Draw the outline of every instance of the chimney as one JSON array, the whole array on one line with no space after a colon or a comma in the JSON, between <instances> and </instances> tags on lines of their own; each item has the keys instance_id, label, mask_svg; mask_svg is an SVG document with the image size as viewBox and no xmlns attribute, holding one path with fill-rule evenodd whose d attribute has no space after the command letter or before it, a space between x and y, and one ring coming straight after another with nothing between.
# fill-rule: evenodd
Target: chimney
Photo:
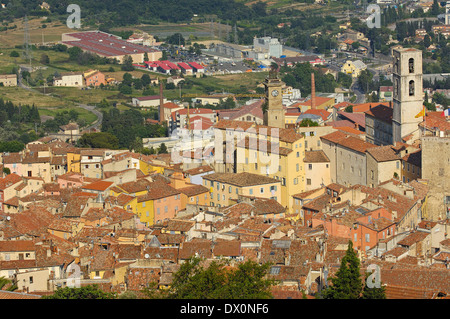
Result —
<instances>
[{"instance_id":1,"label":"chimney","mask_svg":"<svg viewBox=\"0 0 450 319\"><path fill-rule=\"evenodd\" d=\"M314 73L311 73L311 109L315 109L316 107L316 103L315 88L315 84Z\"/></svg>"},{"instance_id":2,"label":"chimney","mask_svg":"<svg viewBox=\"0 0 450 319\"><path fill-rule=\"evenodd\" d=\"M159 116L159 121L161 125L164 121L164 108L163 103L164 105L163 99L164 101L163 94L163 90L162 81L159 81L160 85L159 96L160 94L160 99Z\"/></svg>"}]
</instances>

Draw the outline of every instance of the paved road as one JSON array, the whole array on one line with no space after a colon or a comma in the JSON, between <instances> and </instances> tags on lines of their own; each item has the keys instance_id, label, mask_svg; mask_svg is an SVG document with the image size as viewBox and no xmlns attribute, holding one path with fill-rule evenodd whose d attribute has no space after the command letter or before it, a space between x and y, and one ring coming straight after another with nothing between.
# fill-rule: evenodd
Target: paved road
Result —
<instances>
[{"instance_id":1,"label":"paved road","mask_svg":"<svg viewBox=\"0 0 450 319\"><path fill-rule=\"evenodd\" d=\"M103 118L103 114L97 110L96 111L95 106L82 104L76 104L77 106L93 113L97 116L97 120L89 126L85 128L84 129L88 131L93 130L100 131L102 123Z\"/></svg>"},{"instance_id":2,"label":"paved road","mask_svg":"<svg viewBox=\"0 0 450 319\"><path fill-rule=\"evenodd\" d=\"M356 99L354 103L358 104L360 103L364 103L365 101L365 94L360 90L359 86L355 80L352 84L351 88L351 92L352 91L355 93Z\"/></svg>"}]
</instances>

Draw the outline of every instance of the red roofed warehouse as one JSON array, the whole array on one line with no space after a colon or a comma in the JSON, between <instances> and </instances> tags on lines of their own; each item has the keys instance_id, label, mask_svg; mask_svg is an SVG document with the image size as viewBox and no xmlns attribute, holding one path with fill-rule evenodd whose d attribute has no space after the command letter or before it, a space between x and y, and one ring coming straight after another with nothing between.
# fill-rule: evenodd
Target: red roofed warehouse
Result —
<instances>
[{"instance_id":1,"label":"red roofed warehouse","mask_svg":"<svg viewBox=\"0 0 450 319\"><path fill-rule=\"evenodd\" d=\"M127 55L131 57L134 63L142 63L144 60L144 55L146 52L150 60L159 60L162 56L162 52L158 50L151 48L131 43L121 39L122 38L110 34L99 31L87 31L85 32L66 33L62 35L62 43L70 47L78 47L85 51L93 53L107 58L116 59L121 63L123 62L123 58Z\"/></svg>"}]
</instances>

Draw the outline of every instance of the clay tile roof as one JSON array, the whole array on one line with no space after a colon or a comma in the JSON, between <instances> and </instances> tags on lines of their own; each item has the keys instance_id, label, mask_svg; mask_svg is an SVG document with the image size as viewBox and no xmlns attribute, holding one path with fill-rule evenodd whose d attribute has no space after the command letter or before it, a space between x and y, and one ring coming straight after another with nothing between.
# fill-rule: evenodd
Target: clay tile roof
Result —
<instances>
[{"instance_id":1,"label":"clay tile roof","mask_svg":"<svg viewBox=\"0 0 450 319\"><path fill-rule=\"evenodd\" d=\"M169 231L177 231L186 232L190 230L194 226L195 222L193 221L183 220L175 219L171 219L168 221L167 228L165 228Z\"/></svg>"},{"instance_id":2,"label":"clay tile roof","mask_svg":"<svg viewBox=\"0 0 450 319\"><path fill-rule=\"evenodd\" d=\"M216 256L234 256L232 257L240 256L241 250L241 242L237 240L226 241L225 240L216 242L213 248L213 254Z\"/></svg>"},{"instance_id":3,"label":"clay tile roof","mask_svg":"<svg viewBox=\"0 0 450 319\"><path fill-rule=\"evenodd\" d=\"M35 242L30 240L14 240L6 241L8 240L3 240L1 241L0 242L0 252L16 252L31 251L35 251Z\"/></svg>"},{"instance_id":4,"label":"clay tile roof","mask_svg":"<svg viewBox=\"0 0 450 319\"><path fill-rule=\"evenodd\" d=\"M207 165L204 165L199 167L186 170L185 171L186 174L192 175L196 175L208 172L214 171L214 169Z\"/></svg>"},{"instance_id":5,"label":"clay tile roof","mask_svg":"<svg viewBox=\"0 0 450 319\"><path fill-rule=\"evenodd\" d=\"M285 207L280 204L280 203L273 199L257 198L259 199L255 199L252 203L252 206L256 209L255 213L260 215L267 214L271 214L273 213L278 214L283 213L286 211Z\"/></svg>"},{"instance_id":6,"label":"clay tile roof","mask_svg":"<svg viewBox=\"0 0 450 319\"><path fill-rule=\"evenodd\" d=\"M382 146L374 147L367 149L367 153L368 153L378 162L384 162L388 161L399 160L399 156L397 154L390 145L385 145L387 146Z\"/></svg>"},{"instance_id":7,"label":"clay tile roof","mask_svg":"<svg viewBox=\"0 0 450 319\"><path fill-rule=\"evenodd\" d=\"M194 185L194 184L189 186L177 189L179 190L179 191L189 197L205 193L205 192L209 192L209 190L207 187L200 185Z\"/></svg>"},{"instance_id":8,"label":"clay tile roof","mask_svg":"<svg viewBox=\"0 0 450 319\"><path fill-rule=\"evenodd\" d=\"M100 180L89 184L82 187L83 189L100 191L104 191L114 184L113 182L105 181Z\"/></svg>"},{"instance_id":9,"label":"clay tile roof","mask_svg":"<svg viewBox=\"0 0 450 319\"><path fill-rule=\"evenodd\" d=\"M369 103L365 103L357 104L353 106L353 113L363 113L367 111L371 108L375 107L379 105L389 106L389 102L380 102L382 103L376 102L371 102Z\"/></svg>"},{"instance_id":10,"label":"clay tile roof","mask_svg":"<svg viewBox=\"0 0 450 319\"><path fill-rule=\"evenodd\" d=\"M149 180L145 179L138 179L140 180L125 183L117 185L118 188L123 190L128 193L134 193L138 192L145 191L147 188L151 183Z\"/></svg>"},{"instance_id":11,"label":"clay tile roof","mask_svg":"<svg viewBox=\"0 0 450 319\"><path fill-rule=\"evenodd\" d=\"M317 115L321 117L323 121L325 121L330 117L332 113L322 109L309 109L305 111L304 114L312 114Z\"/></svg>"},{"instance_id":12,"label":"clay tile roof","mask_svg":"<svg viewBox=\"0 0 450 319\"><path fill-rule=\"evenodd\" d=\"M320 138L327 140L344 147L363 153L370 148L377 147L376 145L370 143L358 138L349 135L339 131L335 131L335 132L325 135Z\"/></svg>"},{"instance_id":13,"label":"clay tile roof","mask_svg":"<svg viewBox=\"0 0 450 319\"><path fill-rule=\"evenodd\" d=\"M385 122L390 123L392 122L393 110L391 107L380 104L364 112L365 114L373 117L379 120L381 120Z\"/></svg>"},{"instance_id":14,"label":"clay tile roof","mask_svg":"<svg viewBox=\"0 0 450 319\"><path fill-rule=\"evenodd\" d=\"M203 176L204 179L224 183L243 187L250 186L261 185L263 184L278 183L279 181L273 178L257 174L255 174L244 172L234 174L236 173L214 173Z\"/></svg>"},{"instance_id":15,"label":"clay tile roof","mask_svg":"<svg viewBox=\"0 0 450 319\"><path fill-rule=\"evenodd\" d=\"M319 163L330 162L329 158L326 155L323 151L324 150L318 150L316 151L305 151L305 155L304 162L307 163Z\"/></svg>"},{"instance_id":16,"label":"clay tile roof","mask_svg":"<svg viewBox=\"0 0 450 319\"><path fill-rule=\"evenodd\" d=\"M179 258L182 259L188 259L193 256L197 255L201 258L211 258L212 256L212 242L209 240L195 239L189 242L183 242L181 247L179 251Z\"/></svg>"},{"instance_id":17,"label":"clay tile roof","mask_svg":"<svg viewBox=\"0 0 450 319\"><path fill-rule=\"evenodd\" d=\"M412 233L397 243L398 244L404 246L410 246L414 244L423 240L430 235L429 233L420 231L415 231L417 232Z\"/></svg>"},{"instance_id":18,"label":"clay tile roof","mask_svg":"<svg viewBox=\"0 0 450 319\"><path fill-rule=\"evenodd\" d=\"M398 257L408 252L408 249L403 247L396 247L384 253L384 256L391 256Z\"/></svg>"},{"instance_id":19,"label":"clay tile roof","mask_svg":"<svg viewBox=\"0 0 450 319\"><path fill-rule=\"evenodd\" d=\"M344 133L339 131L336 131L325 135L321 137L322 139L330 141L334 143L337 143L342 140L348 135Z\"/></svg>"},{"instance_id":20,"label":"clay tile roof","mask_svg":"<svg viewBox=\"0 0 450 319\"><path fill-rule=\"evenodd\" d=\"M138 196L137 197L137 201L140 202L151 200L159 199L161 198L173 196L181 193L180 191L172 187L166 183L164 182L154 182L150 183L146 194Z\"/></svg>"},{"instance_id":21,"label":"clay tile roof","mask_svg":"<svg viewBox=\"0 0 450 319\"><path fill-rule=\"evenodd\" d=\"M22 181L22 178L18 175L14 173L10 174L9 173L6 177L2 178L0 178L0 190L3 190L13 185Z\"/></svg>"},{"instance_id":22,"label":"clay tile roof","mask_svg":"<svg viewBox=\"0 0 450 319\"><path fill-rule=\"evenodd\" d=\"M40 295L24 293L17 292L13 292L2 290L0 290L0 299L40 299L41 297Z\"/></svg>"}]
</instances>

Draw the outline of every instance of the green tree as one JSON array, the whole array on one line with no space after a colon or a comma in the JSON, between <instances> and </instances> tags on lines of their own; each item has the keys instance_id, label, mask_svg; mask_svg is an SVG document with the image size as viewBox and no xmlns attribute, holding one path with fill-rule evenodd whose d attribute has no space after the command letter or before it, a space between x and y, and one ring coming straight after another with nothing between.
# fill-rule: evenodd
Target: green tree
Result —
<instances>
[{"instance_id":1,"label":"green tree","mask_svg":"<svg viewBox=\"0 0 450 319\"><path fill-rule=\"evenodd\" d=\"M270 266L269 264L260 265L253 261L248 261L240 264L234 268L229 268L225 261L212 261L206 269L203 264L203 259L193 257L181 265L180 269L174 274L172 284L166 295L147 294L151 297L161 297L171 299L265 299L272 298L270 290L272 286L276 283L273 279L266 279Z\"/></svg>"},{"instance_id":2,"label":"green tree","mask_svg":"<svg viewBox=\"0 0 450 319\"><path fill-rule=\"evenodd\" d=\"M370 274L366 272L365 280L365 284L361 298L362 299L386 299L385 287L384 286L380 284L380 288L375 287L371 288L367 285L369 278L368 278Z\"/></svg>"},{"instance_id":3,"label":"green tree","mask_svg":"<svg viewBox=\"0 0 450 319\"><path fill-rule=\"evenodd\" d=\"M119 149L119 141L117 137L110 133L106 132L98 132L94 133L84 133L78 141L78 145L82 147L98 148L115 149Z\"/></svg>"},{"instance_id":4,"label":"green tree","mask_svg":"<svg viewBox=\"0 0 450 319\"><path fill-rule=\"evenodd\" d=\"M80 288L76 288L66 287L58 289L51 295L41 297L44 299L116 299L118 294L105 292L99 289L98 285L89 285Z\"/></svg>"},{"instance_id":5,"label":"green tree","mask_svg":"<svg viewBox=\"0 0 450 319\"><path fill-rule=\"evenodd\" d=\"M319 124L317 122L310 119L304 119L300 122L299 126L302 127L310 127L319 126Z\"/></svg>"},{"instance_id":6,"label":"green tree","mask_svg":"<svg viewBox=\"0 0 450 319\"><path fill-rule=\"evenodd\" d=\"M331 285L323 290L321 294L324 299L359 299L363 290L363 285L360 272L360 262L353 247L352 241L349 241L347 250L345 255L342 259L340 267L335 276L331 278Z\"/></svg>"},{"instance_id":7,"label":"green tree","mask_svg":"<svg viewBox=\"0 0 450 319\"><path fill-rule=\"evenodd\" d=\"M151 79L149 75L147 74L143 74L141 78L142 84L145 87L149 86L151 82Z\"/></svg>"},{"instance_id":8,"label":"green tree","mask_svg":"<svg viewBox=\"0 0 450 319\"><path fill-rule=\"evenodd\" d=\"M0 279L0 290L13 291L17 289L18 288L17 285L13 284L13 282L12 281L8 279L3 276L1 276ZM7 287L6 289L2 289L5 287Z\"/></svg>"},{"instance_id":9,"label":"green tree","mask_svg":"<svg viewBox=\"0 0 450 319\"><path fill-rule=\"evenodd\" d=\"M353 113L353 105L350 105L345 108L345 112L352 113Z\"/></svg>"},{"instance_id":10,"label":"green tree","mask_svg":"<svg viewBox=\"0 0 450 319\"><path fill-rule=\"evenodd\" d=\"M132 71L134 70L132 57L127 55L125 57L124 55L123 62L121 68L124 71Z\"/></svg>"},{"instance_id":11,"label":"green tree","mask_svg":"<svg viewBox=\"0 0 450 319\"><path fill-rule=\"evenodd\" d=\"M166 143L162 143L158 149L158 154L166 154L168 152L167 147L165 144Z\"/></svg>"},{"instance_id":12,"label":"green tree","mask_svg":"<svg viewBox=\"0 0 450 319\"><path fill-rule=\"evenodd\" d=\"M25 147L26 146L22 143L14 140L15 141L4 141L0 142L0 152L18 152L22 151Z\"/></svg>"},{"instance_id":13,"label":"green tree","mask_svg":"<svg viewBox=\"0 0 450 319\"><path fill-rule=\"evenodd\" d=\"M428 48L431 44L431 40L428 34L426 36L425 34L424 40L423 42L425 47Z\"/></svg>"},{"instance_id":14,"label":"green tree","mask_svg":"<svg viewBox=\"0 0 450 319\"><path fill-rule=\"evenodd\" d=\"M431 14L432 16L436 16L440 13L439 2L437 0L433 0L433 3L431 7Z\"/></svg>"},{"instance_id":15,"label":"green tree","mask_svg":"<svg viewBox=\"0 0 450 319\"><path fill-rule=\"evenodd\" d=\"M74 47L69 48L67 51L69 55L69 60L73 61L77 61L79 57L83 52L81 48L77 47L74 46Z\"/></svg>"},{"instance_id":16,"label":"green tree","mask_svg":"<svg viewBox=\"0 0 450 319\"><path fill-rule=\"evenodd\" d=\"M48 65L50 62L50 60L47 54L42 54L40 59L40 63L46 65Z\"/></svg>"},{"instance_id":17,"label":"green tree","mask_svg":"<svg viewBox=\"0 0 450 319\"><path fill-rule=\"evenodd\" d=\"M17 51L13 50L12 52L11 50L10 57L19 57L20 55Z\"/></svg>"}]
</instances>

